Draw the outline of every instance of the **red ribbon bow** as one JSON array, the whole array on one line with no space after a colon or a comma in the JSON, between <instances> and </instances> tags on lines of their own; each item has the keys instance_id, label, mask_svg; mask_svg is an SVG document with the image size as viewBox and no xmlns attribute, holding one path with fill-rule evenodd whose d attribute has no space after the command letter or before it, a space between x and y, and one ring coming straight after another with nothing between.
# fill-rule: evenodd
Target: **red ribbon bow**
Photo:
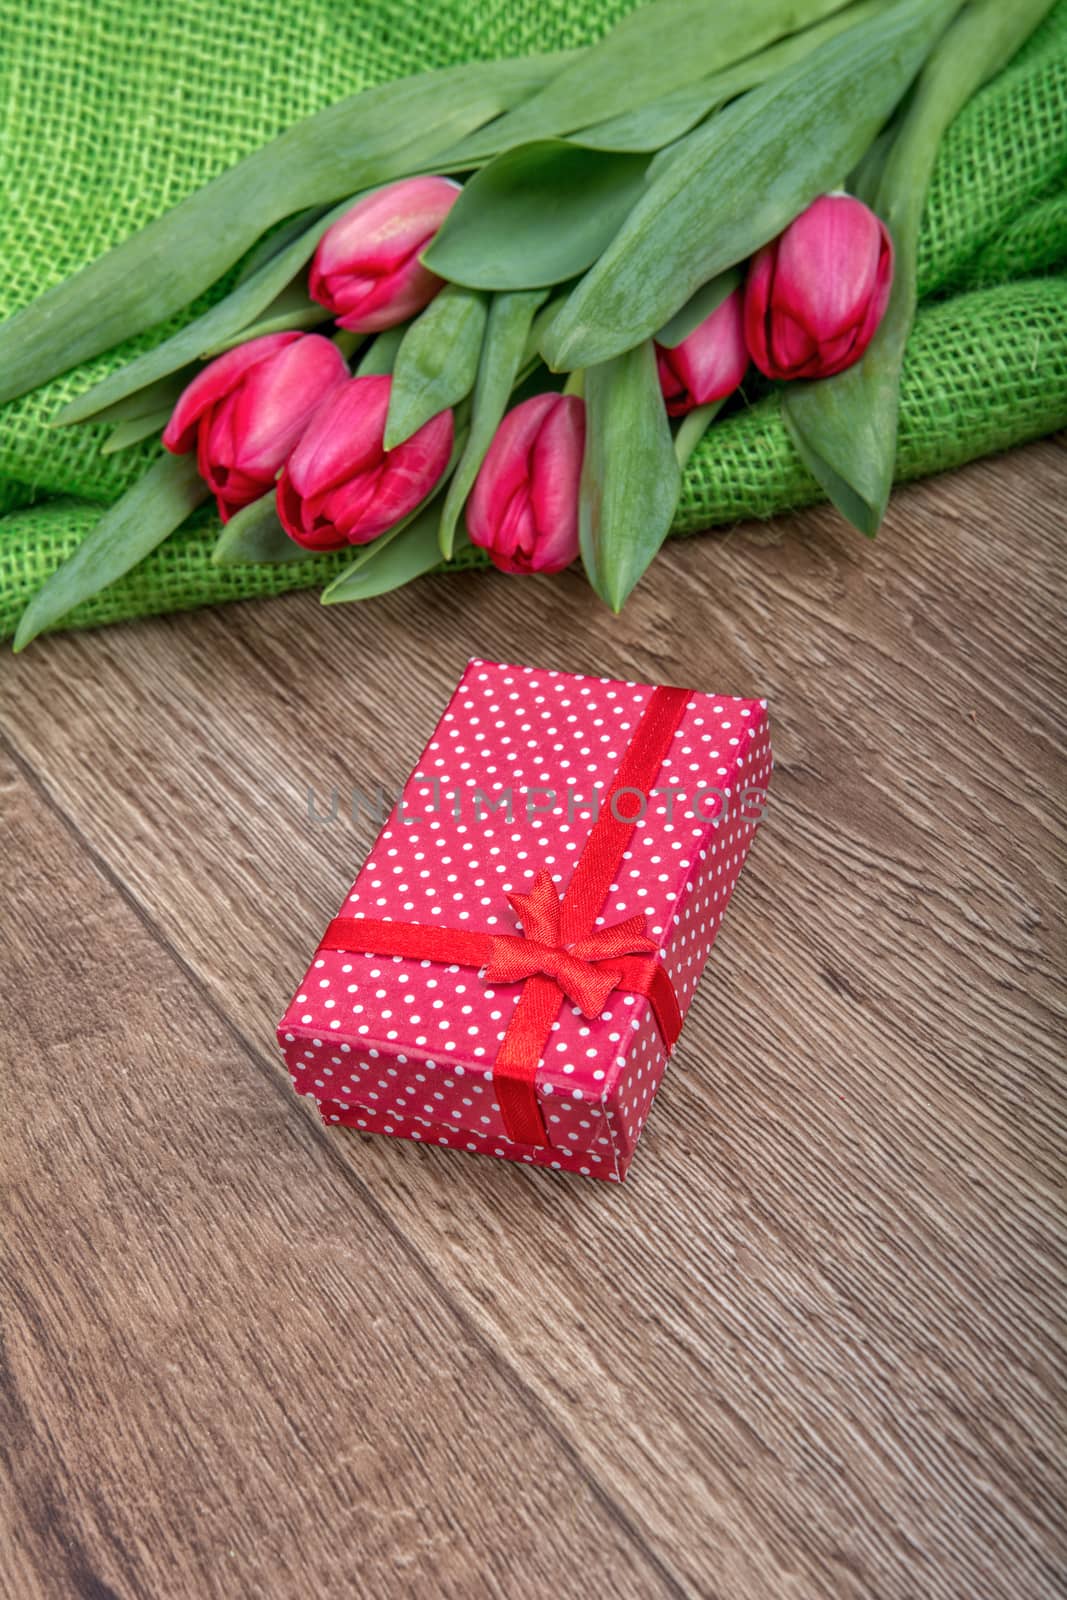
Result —
<instances>
[{"instance_id":1,"label":"red ribbon bow","mask_svg":"<svg viewBox=\"0 0 1067 1600\"><path fill-rule=\"evenodd\" d=\"M358 952L478 967L488 983L523 983L523 990L492 1068L494 1089L509 1140L540 1147L549 1144L536 1092L537 1073L553 1023L566 996L589 1018L598 1017L614 988L647 997L668 1051L681 1029L681 1016L673 986L658 959L656 942L645 934L645 917L639 914L609 926L594 926L690 697L689 690L661 687L654 689L620 763L562 898L548 872L540 870L529 893L506 896L523 924L523 935L496 935L385 919L340 917L330 923L319 950ZM620 813L619 803L626 794L639 796L641 811Z\"/></svg>"},{"instance_id":2,"label":"red ribbon bow","mask_svg":"<svg viewBox=\"0 0 1067 1600\"><path fill-rule=\"evenodd\" d=\"M560 940L561 900L550 873L540 870L530 893L509 893L506 897L523 924L523 935L492 936L490 958L480 973L487 982L505 984L524 981L537 973L552 979L588 1020L600 1016L612 991L623 982L626 970L622 965L604 965L632 955L655 955L659 946L645 934L646 918L642 913L601 929L566 946Z\"/></svg>"}]
</instances>

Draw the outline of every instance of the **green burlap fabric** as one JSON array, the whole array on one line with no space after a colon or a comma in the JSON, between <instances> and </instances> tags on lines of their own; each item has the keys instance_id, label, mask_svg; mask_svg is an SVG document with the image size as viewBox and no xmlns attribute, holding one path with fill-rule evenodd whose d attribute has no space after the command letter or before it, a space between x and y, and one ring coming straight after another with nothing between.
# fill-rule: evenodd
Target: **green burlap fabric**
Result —
<instances>
[{"instance_id":1,"label":"green burlap fabric","mask_svg":"<svg viewBox=\"0 0 1067 1600\"><path fill-rule=\"evenodd\" d=\"M148 8L137 0L0 0L0 182L0 318L8 315L294 121L356 88L426 67L578 45L603 33L634 0L513 0L509 6L473 7L461 0L307 0L162 0ZM925 218L920 265L922 305L908 354L902 393L899 477L904 481L1067 425L1067 0L1061 1L1024 49L959 116L942 147ZM110 457L99 454L105 429L53 430L47 425L62 403L160 336L157 331L0 410L0 638L9 636L26 601L155 453L150 444ZM820 497L787 438L773 399L731 415L712 430L688 468L675 531L685 533L749 515L766 516ZM63 625L80 626L321 583L345 564L344 555L281 567L215 568L209 558L217 526L205 511L114 587L79 607Z\"/></svg>"}]
</instances>

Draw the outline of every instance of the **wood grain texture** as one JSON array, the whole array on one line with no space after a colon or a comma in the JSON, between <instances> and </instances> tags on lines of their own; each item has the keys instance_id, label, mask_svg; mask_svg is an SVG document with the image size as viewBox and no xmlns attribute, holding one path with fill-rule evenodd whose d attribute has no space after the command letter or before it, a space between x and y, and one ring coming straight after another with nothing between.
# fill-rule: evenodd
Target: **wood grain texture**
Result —
<instances>
[{"instance_id":1,"label":"wood grain texture","mask_svg":"<svg viewBox=\"0 0 1067 1600\"><path fill-rule=\"evenodd\" d=\"M575 1563L605 1564L612 1586L631 1596L671 1592L616 1510L394 1228L288 1092L164 946L101 864L93 862L23 774L5 762L7 829L13 864L9 1104L21 1112L7 1146L12 1258L5 1269L6 1381L2 1435L13 1480L5 1555L10 1595L327 1594L349 1573L358 1593L436 1595L501 1594L518 1568L544 1593ZM498 1447L491 1474L472 1476L486 1416ZM559 1482L567 1482L568 1520L557 1526L553 1507ZM496 1546L506 1524L511 1549Z\"/></svg>"},{"instance_id":2,"label":"wood grain texture","mask_svg":"<svg viewBox=\"0 0 1067 1600\"><path fill-rule=\"evenodd\" d=\"M5 1279L12 1528L0 1564L18 1595L303 1593L712 1595L727 1600L1054 1596L1064 1587L1063 868L1063 447L1051 441L900 493L878 544L863 543L826 510L669 546L619 620L600 610L577 576L521 583L492 573L437 580L360 607L321 611L307 595L46 641L2 668L15 903L9 908L11 1232ZM311 822L306 791L398 789L469 654L769 696L778 765L768 815L624 1189L318 1127L275 1063L271 1026L372 836L369 824ZM734 1017L740 1045L728 1060L710 1050L713 1018Z\"/></svg>"}]
</instances>

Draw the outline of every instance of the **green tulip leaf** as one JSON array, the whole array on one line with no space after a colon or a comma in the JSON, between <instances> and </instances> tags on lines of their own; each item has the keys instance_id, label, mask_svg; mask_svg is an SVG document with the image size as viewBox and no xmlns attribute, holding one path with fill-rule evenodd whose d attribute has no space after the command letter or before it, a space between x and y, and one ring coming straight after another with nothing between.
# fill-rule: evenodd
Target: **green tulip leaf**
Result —
<instances>
[{"instance_id":1,"label":"green tulip leaf","mask_svg":"<svg viewBox=\"0 0 1067 1600\"><path fill-rule=\"evenodd\" d=\"M927 63L887 152L870 196L873 209L883 218L893 238L895 258L893 287L884 319L860 361L844 372L817 382L788 385L780 393L786 427L805 464L841 513L862 533L873 538L882 523L891 492L896 459L900 380L906 343L914 320L917 301L917 255L920 224L939 145L948 126L984 81L1010 58L1051 8L1051 0L1014 0L1009 8L999 0L975 0L946 33Z\"/></svg>"},{"instance_id":2,"label":"green tulip leaf","mask_svg":"<svg viewBox=\"0 0 1067 1600\"><path fill-rule=\"evenodd\" d=\"M452 556L455 530L466 501L496 430L505 413L524 358L527 341L535 313L545 297L545 291L496 295L491 302L474 391L469 438L449 484L439 524L440 553L446 558Z\"/></svg>"},{"instance_id":3,"label":"green tulip leaf","mask_svg":"<svg viewBox=\"0 0 1067 1600\"><path fill-rule=\"evenodd\" d=\"M666 348L674 348L679 345L716 310L742 282L742 274L737 268L731 268L704 284L686 304L655 335L656 343Z\"/></svg>"},{"instance_id":4,"label":"green tulip leaf","mask_svg":"<svg viewBox=\"0 0 1067 1600\"><path fill-rule=\"evenodd\" d=\"M265 313L307 263L324 231L353 205L356 196L343 201L233 291L171 337L107 377L63 408L56 418L57 425L66 426L114 414L115 407L212 352L243 341L246 331Z\"/></svg>"},{"instance_id":5,"label":"green tulip leaf","mask_svg":"<svg viewBox=\"0 0 1067 1600\"><path fill-rule=\"evenodd\" d=\"M529 331L521 365L524 369L532 363L541 361L540 349L548 328L557 312L566 303L566 294L557 294L539 309L534 317Z\"/></svg>"},{"instance_id":6,"label":"green tulip leaf","mask_svg":"<svg viewBox=\"0 0 1067 1600\"><path fill-rule=\"evenodd\" d=\"M258 337L283 332L310 330L330 320L328 312L320 305L310 299L302 275L290 283L254 321L200 352L204 359L211 359L238 345Z\"/></svg>"},{"instance_id":7,"label":"green tulip leaf","mask_svg":"<svg viewBox=\"0 0 1067 1600\"><path fill-rule=\"evenodd\" d=\"M680 468L683 472L691 456L713 422L725 403L725 397L695 408L685 415L674 434L674 452Z\"/></svg>"},{"instance_id":8,"label":"green tulip leaf","mask_svg":"<svg viewBox=\"0 0 1067 1600\"><path fill-rule=\"evenodd\" d=\"M321 602L326 605L369 599L397 589L440 565L441 559L438 537L439 500L435 499L410 520L364 547L354 562L322 592ZM460 548L466 547L466 535L462 533Z\"/></svg>"},{"instance_id":9,"label":"green tulip leaf","mask_svg":"<svg viewBox=\"0 0 1067 1600\"><path fill-rule=\"evenodd\" d=\"M387 451L404 442L430 419L469 396L476 380L487 316L487 302L483 294L448 284L406 330L396 355L384 441Z\"/></svg>"},{"instance_id":10,"label":"green tulip leaf","mask_svg":"<svg viewBox=\"0 0 1067 1600\"><path fill-rule=\"evenodd\" d=\"M473 162L530 141L558 137L586 126L633 112L635 105L655 101L749 56L779 38L842 9L848 0L679 0L657 0L626 15L604 38L551 78L541 90L492 125L466 138L456 153Z\"/></svg>"},{"instance_id":11,"label":"green tulip leaf","mask_svg":"<svg viewBox=\"0 0 1067 1600\"><path fill-rule=\"evenodd\" d=\"M75 605L101 591L132 568L164 541L210 493L197 472L195 455L179 456L164 455L110 508L68 559L55 571L29 603L18 624L13 647L16 652L68 613Z\"/></svg>"},{"instance_id":12,"label":"green tulip leaf","mask_svg":"<svg viewBox=\"0 0 1067 1600\"><path fill-rule=\"evenodd\" d=\"M434 157L534 94L559 73L561 59L548 55L521 60L471 64L422 73L364 91L303 120L223 173L147 227L54 288L0 326L0 403L12 398L183 310L253 247L264 231L301 209L336 202L342 197L433 166ZM307 233L259 268L236 295L268 276ZM250 314L255 316L292 274L286 273Z\"/></svg>"},{"instance_id":13,"label":"green tulip leaf","mask_svg":"<svg viewBox=\"0 0 1067 1600\"><path fill-rule=\"evenodd\" d=\"M262 238L247 254L236 277L236 284L240 285L279 254L290 244L310 229L324 214L326 207L308 207L288 219Z\"/></svg>"},{"instance_id":14,"label":"green tulip leaf","mask_svg":"<svg viewBox=\"0 0 1067 1600\"><path fill-rule=\"evenodd\" d=\"M698 122L740 94L752 89L807 55L827 39L884 8L885 0L860 0L825 20L800 30L724 70L607 121L583 128L572 136L572 142L600 150L656 151L682 137Z\"/></svg>"},{"instance_id":15,"label":"green tulip leaf","mask_svg":"<svg viewBox=\"0 0 1067 1600\"><path fill-rule=\"evenodd\" d=\"M155 434L161 433L169 419L171 413L169 409L149 413L144 416L119 422L101 447L101 455L110 455L121 451L134 445Z\"/></svg>"},{"instance_id":16,"label":"green tulip leaf","mask_svg":"<svg viewBox=\"0 0 1067 1600\"><path fill-rule=\"evenodd\" d=\"M224 525L212 553L212 561L219 565L254 564L267 563L274 564L301 561L320 556L324 552L307 550L288 535L277 516L275 494L268 493L238 512Z\"/></svg>"},{"instance_id":17,"label":"green tulip leaf","mask_svg":"<svg viewBox=\"0 0 1067 1600\"><path fill-rule=\"evenodd\" d=\"M405 323L380 332L368 344L355 369L355 376L389 375L393 372L398 351L410 324Z\"/></svg>"},{"instance_id":18,"label":"green tulip leaf","mask_svg":"<svg viewBox=\"0 0 1067 1600\"><path fill-rule=\"evenodd\" d=\"M91 420L98 423L119 423L156 415L165 410L170 414L184 389L199 369L199 363L192 362L171 374L136 390L94 413ZM60 414L49 423L53 427L66 426Z\"/></svg>"},{"instance_id":19,"label":"green tulip leaf","mask_svg":"<svg viewBox=\"0 0 1067 1600\"><path fill-rule=\"evenodd\" d=\"M584 149L562 140L546 140L521 146L492 160L469 181L422 258L426 266L447 279L477 288L500 291L515 291L555 285L584 271L597 259L626 217L642 189L647 156Z\"/></svg>"},{"instance_id":20,"label":"green tulip leaf","mask_svg":"<svg viewBox=\"0 0 1067 1600\"><path fill-rule=\"evenodd\" d=\"M546 332L543 350L549 365L561 371L603 362L664 326L704 283L743 260L780 231L819 194L834 187L855 164L901 98L961 0L895 0L872 17L828 40L800 61L736 101L674 147L608 248L577 286Z\"/></svg>"},{"instance_id":21,"label":"green tulip leaf","mask_svg":"<svg viewBox=\"0 0 1067 1600\"><path fill-rule=\"evenodd\" d=\"M672 143L690 131L693 126L722 104L724 98L719 86L721 74L716 74L693 85L687 85L660 99L603 122L579 129L570 136L572 143L590 150L651 154Z\"/></svg>"},{"instance_id":22,"label":"green tulip leaf","mask_svg":"<svg viewBox=\"0 0 1067 1600\"><path fill-rule=\"evenodd\" d=\"M653 344L649 341L584 373L587 426L579 505L580 546L586 573L599 596L618 612L663 543L673 520L680 490L681 476L659 383Z\"/></svg>"},{"instance_id":23,"label":"green tulip leaf","mask_svg":"<svg viewBox=\"0 0 1067 1600\"><path fill-rule=\"evenodd\" d=\"M442 503L442 489L461 457L467 441L468 424L465 405L461 405L456 412L456 427L450 459L444 473L426 497L410 512L385 532L361 548L355 559L323 592L320 598L324 604L367 597L397 587L440 561L437 530ZM408 570L408 562L417 563L426 559L425 541L431 534L434 553L433 560ZM395 554L388 554L407 532L415 528L419 529L417 537L405 542ZM380 579L365 575L365 570L372 562L380 575ZM395 565L396 573L408 575L389 576ZM373 587L380 580L383 587Z\"/></svg>"}]
</instances>

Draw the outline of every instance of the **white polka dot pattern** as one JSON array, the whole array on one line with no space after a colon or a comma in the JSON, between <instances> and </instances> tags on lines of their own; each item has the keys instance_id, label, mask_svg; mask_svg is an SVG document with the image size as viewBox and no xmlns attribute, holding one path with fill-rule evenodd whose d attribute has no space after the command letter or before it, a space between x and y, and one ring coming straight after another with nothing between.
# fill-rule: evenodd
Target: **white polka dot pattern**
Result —
<instances>
[{"instance_id":1,"label":"white polka dot pattern","mask_svg":"<svg viewBox=\"0 0 1067 1600\"><path fill-rule=\"evenodd\" d=\"M601 1016L590 1021L564 1001L537 1073L537 1088L551 1149L532 1149L507 1140L492 1085L492 1064L522 986L486 986L475 969L360 953L319 951L280 1024L279 1040L297 1092L315 1097L327 1122L621 1180L665 1067L665 1052L647 1001L615 991ZM416 922L480 932L521 933L505 892L524 891L543 866L563 893L593 824L593 789L608 787L651 691L651 687L473 660L341 909L341 915ZM685 1015L754 833L771 763L765 704L761 701L693 694L597 922L645 913Z\"/></svg>"}]
</instances>

